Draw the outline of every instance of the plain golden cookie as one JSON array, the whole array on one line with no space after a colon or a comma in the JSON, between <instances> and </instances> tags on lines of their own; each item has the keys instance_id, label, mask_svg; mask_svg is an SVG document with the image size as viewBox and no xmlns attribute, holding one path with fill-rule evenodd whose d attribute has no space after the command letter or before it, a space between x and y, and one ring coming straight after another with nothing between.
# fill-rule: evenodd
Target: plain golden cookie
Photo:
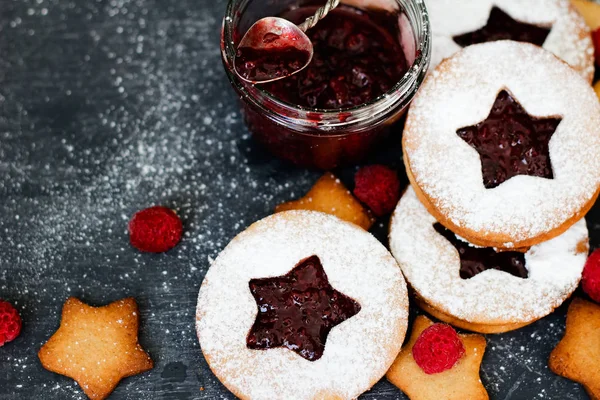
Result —
<instances>
[{"instance_id":1,"label":"plain golden cookie","mask_svg":"<svg viewBox=\"0 0 600 400\"><path fill-rule=\"evenodd\" d=\"M284 203L277 206L275 210L277 212L293 210L302 210L319 211L336 216L341 219L355 224L367 230L371 227L375 220L371 212L364 207L350 192L340 181L336 176L329 172L327 172L319 179L305 196L297 200Z\"/></svg>"},{"instance_id":2,"label":"plain golden cookie","mask_svg":"<svg viewBox=\"0 0 600 400\"><path fill-rule=\"evenodd\" d=\"M150 370L154 363L138 343L139 314L137 304L133 298L122 299L103 307L92 307L71 296L63 305L61 324L59 328L38 353L42 365L49 370L72 378L77 381L89 399L105 399L114 389L121 379Z\"/></svg>"},{"instance_id":3,"label":"plain golden cookie","mask_svg":"<svg viewBox=\"0 0 600 400\"><path fill-rule=\"evenodd\" d=\"M571 0L572 5L577 9L584 19L589 28L593 31L600 27L600 4L599 4L592 0Z\"/></svg>"},{"instance_id":4,"label":"plain golden cookie","mask_svg":"<svg viewBox=\"0 0 600 400\"><path fill-rule=\"evenodd\" d=\"M566 331L563 338L552 352L549 361L549 367L554 373L582 384L592 400L600 400L600 305L576 297L572 302L568 310L566 322Z\"/></svg>"}]
</instances>

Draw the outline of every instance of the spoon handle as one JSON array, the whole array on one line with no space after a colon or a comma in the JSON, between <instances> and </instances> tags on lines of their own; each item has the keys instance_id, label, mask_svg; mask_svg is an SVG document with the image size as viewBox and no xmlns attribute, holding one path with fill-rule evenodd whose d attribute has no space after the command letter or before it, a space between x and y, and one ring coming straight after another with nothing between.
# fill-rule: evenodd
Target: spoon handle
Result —
<instances>
[{"instance_id":1,"label":"spoon handle","mask_svg":"<svg viewBox=\"0 0 600 400\"><path fill-rule=\"evenodd\" d=\"M327 0L326 4L318 9L313 16L307 18L302 24L298 25L299 29L305 32L309 29L313 27L317 24L319 20L323 19L330 11L338 6L340 0Z\"/></svg>"}]
</instances>

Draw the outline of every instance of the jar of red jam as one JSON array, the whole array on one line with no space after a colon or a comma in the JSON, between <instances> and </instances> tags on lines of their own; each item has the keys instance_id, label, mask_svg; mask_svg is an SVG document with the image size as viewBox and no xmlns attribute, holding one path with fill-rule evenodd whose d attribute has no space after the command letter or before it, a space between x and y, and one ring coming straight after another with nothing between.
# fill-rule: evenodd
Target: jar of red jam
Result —
<instances>
[{"instance_id":1,"label":"jar of red jam","mask_svg":"<svg viewBox=\"0 0 600 400\"><path fill-rule=\"evenodd\" d=\"M299 165L327 169L360 161L372 149L390 134L401 135L402 127L396 124L402 117L425 77L429 64L431 48L429 19L423 0L342 0L339 6L307 33L314 46L313 59L307 68L288 78L266 84L250 84L239 78L234 69L234 61L239 41L252 24L261 18L269 16L279 16L299 24L326 1L278 0L230 0L223 23L221 42L223 62L232 85L241 98L243 115L247 126L257 140L262 143L275 155Z\"/></svg>"}]
</instances>

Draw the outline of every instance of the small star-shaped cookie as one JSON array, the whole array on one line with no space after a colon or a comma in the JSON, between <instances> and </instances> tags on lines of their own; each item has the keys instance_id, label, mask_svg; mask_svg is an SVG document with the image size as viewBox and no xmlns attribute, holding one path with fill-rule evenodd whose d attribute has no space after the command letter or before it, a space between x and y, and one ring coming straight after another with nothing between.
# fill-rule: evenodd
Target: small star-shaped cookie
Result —
<instances>
[{"instance_id":1,"label":"small star-shaped cookie","mask_svg":"<svg viewBox=\"0 0 600 400\"><path fill-rule=\"evenodd\" d=\"M582 384L592 400L600 400L600 305L576 297L570 305L567 314L565 334L563 338L552 352L549 359L549 367L554 373Z\"/></svg>"},{"instance_id":2,"label":"small star-shaped cookie","mask_svg":"<svg viewBox=\"0 0 600 400\"><path fill-rule=\"evenodd\" d=\"M543 45L551 30L550 28L546 28L517 21L508 14L496 6L494 6L491 11L487 24L483 27L475 31L456 36L452 39L460 46L465 47L475 44L501 40L508 40L531 43L539 46Z\"/></svg>"},{"instance_id":3,"label":"small star-shaped cookie","mask_svg":"<svg viewBox=\"0 0 600 400\"><path fill-rule=\"evenodd\" d=\"M151 369L154 363L138 343L139 314L137 304L133 298L122 299L103 307L92 307L71 296L63 305L61 326L40 350L38 355L43 366L49 370L75 379L90 399L105 399L114 389L122 378L138 374Z\"/></svg>"},{"instance_id":4,"label":"small star-shaped cookie","mask_svg":"<svg viewBox=\"0 0 600 400\"><path fill-rule=\"evenodd\" d=\"M317 361L323 354L328 334L336 326L357 314L361 307L357 302L334 289L329 282L319 258L315 255L303 260L287 274L279 277L260 279L252 279L249 284L251 292L255 299L258 309L256 319L247 338L247 347L253 349L265 349L279 347L287 347L309 361Z\"/></svg>"},{"instance_id":5,"label":"small star-shaped cookie","mask_svg":"<svg viewBox=\"0 0 600 400\"><path fill-rule=\"evenodd\" d=\"M488 189L495 188L512 177L519 175L527 175L553 179L553 174L549 151L549 143L562 118L538 118L530 116L512 95L503 89L496 98L489 115L485 120L475 125L459 129L456 134L477 151L480 156L484 186Z\"/></svg>"},{"instance_id":6,"label":"small star-shaped cookie","mask_svg":"<svg viewBox=\"0 0 600 400\"><path fill-rule=\"evenodd\" d=\"M465 348L465 353L451 369L435 374L426 374L413 359L413 346L423 331L434 324L425 316L419 315L414 322L411 336L409 342L405 345L387 373L386 376L389 381L400 389L412 400L462 400L466 399L473 400L485 400L489 399L488 395L480 380L479 374L480 366L486 346L486 340L482 335L472 334L458 334Z\"/></svg>"},{"instance_id":7,"label":"small star-shaped cookie","mask_svg":"<svg viewBox=\"0 0 600 400\"><path fill-rule=\"evenodd\" d=\"M334 174L327 172L319 179L305 196L297 200L287 202L278 205L275 210L277 212L292 210L312 210L327 213L336 216L341 219L355 224L368 231L375 221L373 216L352 194Z\"/></svg>"}]
</instances>

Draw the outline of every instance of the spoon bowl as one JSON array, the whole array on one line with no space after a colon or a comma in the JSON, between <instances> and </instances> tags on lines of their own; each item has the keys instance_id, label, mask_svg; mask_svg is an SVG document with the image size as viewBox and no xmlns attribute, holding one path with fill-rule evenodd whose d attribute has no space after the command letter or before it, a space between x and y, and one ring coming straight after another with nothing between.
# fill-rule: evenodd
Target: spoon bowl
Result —
<instances>
[{"instance_id":1,"label":"spoon bowl","mask_svg":"<svg viewBox=\"0 0 600 400\"><path fill-rule=\"evenodd\" d=\"M253 24L243 37L239 44L234 62L234 68L241 79L251 83L265 83L284 78L299 72L311 62L313 55L313 47L311 41L302 29L286 19L274 17L265 17Z\"/></svg>"}]
</instances>

